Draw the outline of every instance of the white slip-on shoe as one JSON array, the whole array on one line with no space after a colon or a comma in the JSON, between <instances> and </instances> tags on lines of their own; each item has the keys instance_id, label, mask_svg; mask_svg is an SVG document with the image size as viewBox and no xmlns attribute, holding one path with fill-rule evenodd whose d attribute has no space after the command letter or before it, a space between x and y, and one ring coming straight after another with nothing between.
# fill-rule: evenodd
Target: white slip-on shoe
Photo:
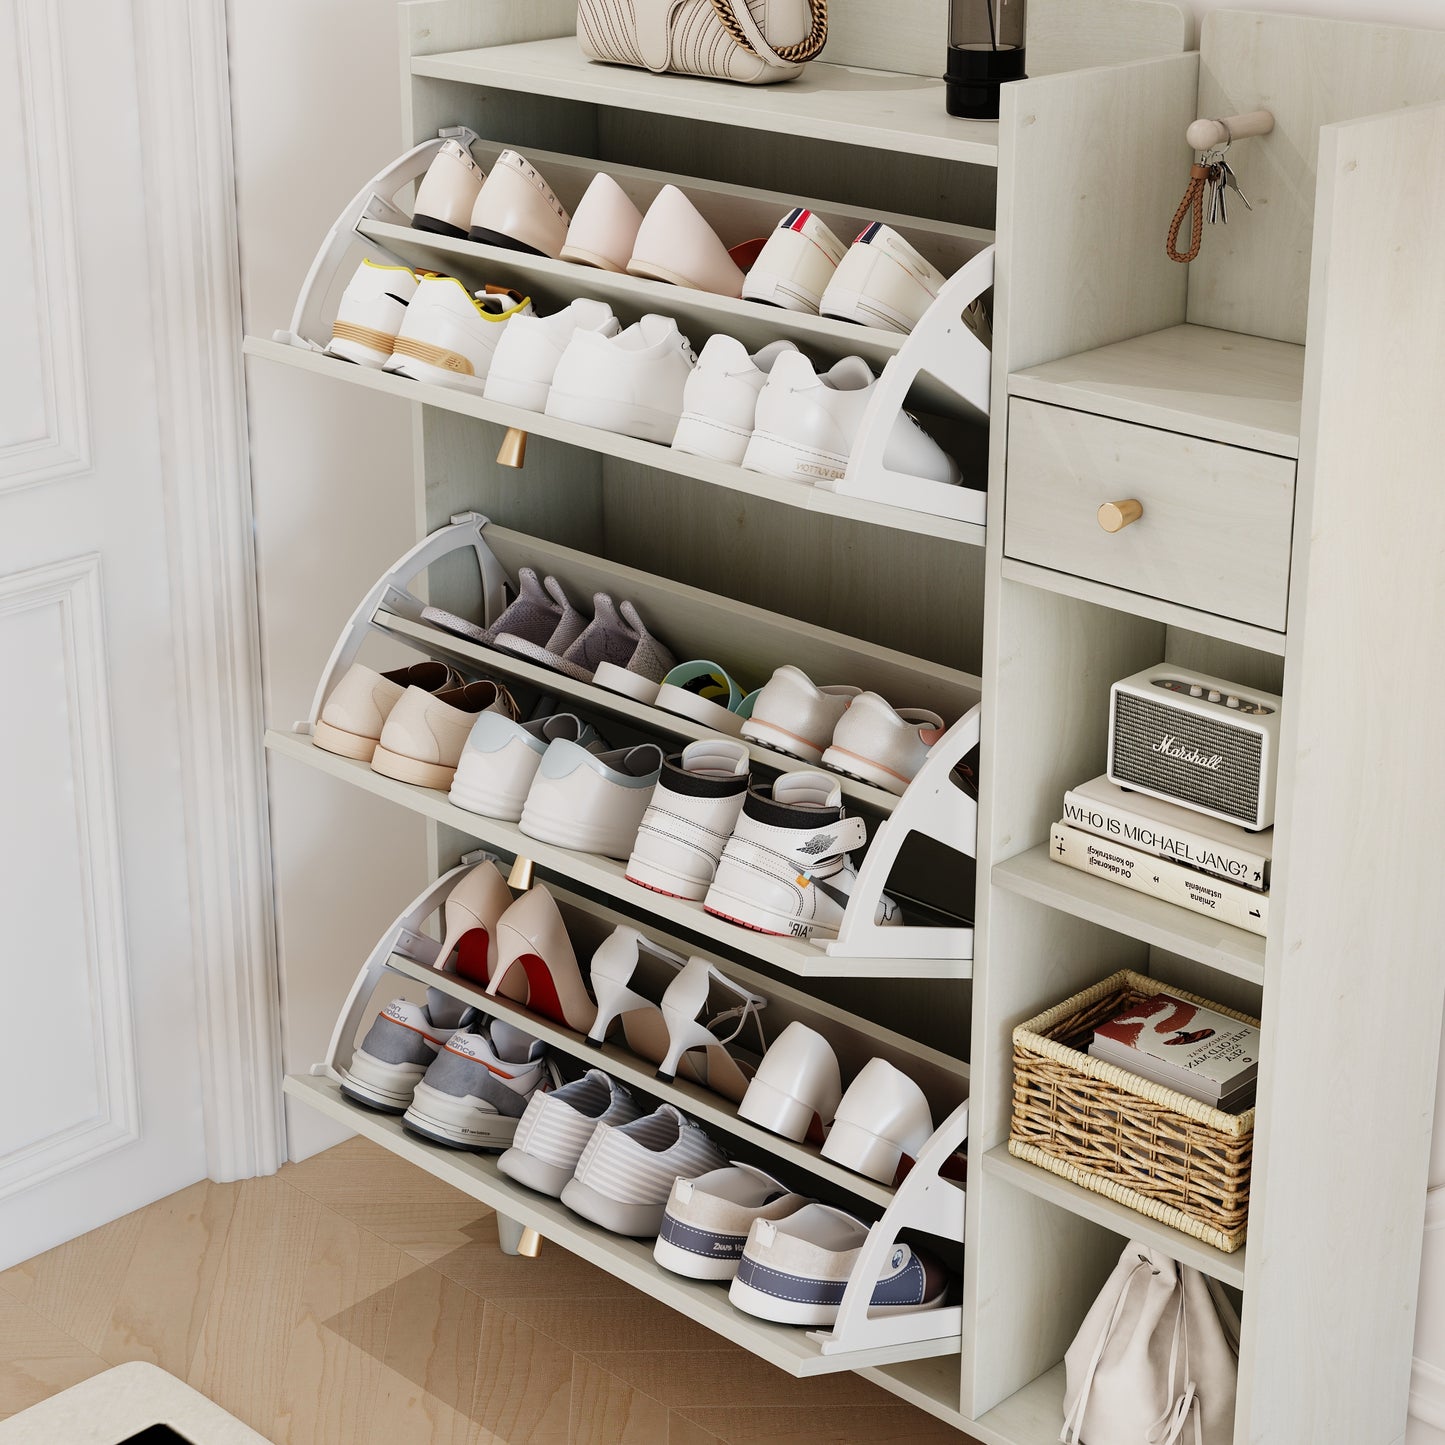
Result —
<instances>
[{"instance_id":1,"label":"white slip-on shoe","mask_svg":"<svg viewBox=\"0 0 1445 1445\"><path fill-rule=\"evenodd\" d=\"M535 1093L518 1123L512 1145L498 1160L499 1171L527 1187L556 1199L574 1174L579 1159L598 1124L621 1125L637 1119L642 1114L631 1094L601 1069L592 1068L585 1075L554 1090Z\"/></svg>"},{"instance_id":2,"label":"white slip-on shoe","mask_svg":"<svg viewBox=\"0 0 1445 1445\"><path fill-rule=\"evenodd\" d=\"M416 687L425 692L435 694L462 685L461 676L443 662L427 661L381 674L361 664L353 664L328 697L313 733L313 744L327 751L369 763L390 713L409 687Z\"/></svg>"},{"instance_id":3,"label":"white slip-on shoe","mask_svg":"<svg viewBox=\"0 0 1445 1445\"><path fill-rule=\"evenodd\" d=\"M454 1034L439 1052L416 1089L402 1120L405 1129L435 1143L477 1151L506 1149L529 1102L550 1080L544 1044L504 1020L493 1019Z\"/></svg>"},{"instance_id":4,"label":"white slip-on shoe","mask_svg":"<svg viewBox=\"0 0 1445 1445\"><path fill-rule=\"evenodd\" d=\"M663 753L655 744L643 744L598 755L562 738L550 744L531 786L518 825L523 833L553 845L623 860L629 856L660 771Z\"/></svg>"},{"instance_id":5,"label":"white slip-on shoe","mask_svg":"<svg viewBox=\"0 0 1445 1445\"><path fill-rule=\"evenodd\" d=\"M627 266L628 274L734 298L741 296L743 273L707 221L679 188L669 184L662 187L641 222Z\"/></svg>"},{"instance_id":6,"label":"white slip-on shoe","mask_svg":"<svg viewBox=\"0 0 1445 1445\"><path fill-rule=\"evenodd\" d=\"M562 737L590 751L603 752L606 746L592 726L565 712L523 724L497 712L483 712L478 716L464 746L450 790L449 801L459 807L486 817L515 822L520 818L529 789L550 743Z\"/></svg>"},{"instance_id":7,"label":"white slip-on shoe","mask_svg":"<svg viewBox=\"0 0 1445 1445\"><path fill-rule=\"evenodd\" d=\"M836 724L829 747L822 753L821 764L898 795L902 795L945 730L943 718L930 710L918 708L895 709L878 694L866 691L856 698Z\"/></svg>"},{"instance_id":8,"label":"white slip-on shoe","mask_svg":"<svg viewBox=\"0 0 1445 1445\"><path fill-rule=\"evenodd\" d=\"M912 1079L884 1059L875 1057L863 1068L844 1094L822 1150L823 1156L872 1179L892 1185L903 1159L914 1160L934 1129L929 1103L920 1088Z\"/></svg>"},{"instance_id":9,"label":"white slip-on shoe","mask_svg":"<svg viewBox=\"0 0 1445 1445\"><path fill-rule=\"evenodd\" d=\"M662 1104L653 1113L622 1125L598 1125L580 1156L573 1178L563 1187L560 1200L574 1212L615 1233L635 1237L656 1237L673 1183L677 1178L695 1178L724 1166L727 1158L702 1129L670 1105Z\"/></svg>"},{"instance_id":10,"label":"white slip-on shoe","mask_svg":"<svg viewBox=\"0 0 1445 1445\"><path fill-rule=\"evenodd\" d=\"M862 820L844 813L840 783L835 776L805 771L784 774L775 781L769 794L751 787L732 836L724 847L713 882L704 899L705 911L761 933L820 940L835 938L857 877L848 852L863 846L866 834ZM882 926L902 923L895 902L882 894L873 921Z\"/></svg>"},{"instance_id":11,"label":"white slip-on shoe","mask_svg":"<svg viewBox=\"0 0 1445 1445\"><path fill-rule=\"evenodd\" d=\"M479 192L470 218L469 237L472 241L557 259L567 236L570 217L540 173L516 151L505 150L497 158Z\"/></svg>"},{"instance_id":12,"label":"white slip-on shoe","mask_svg":"<svg viewBox=\"0 0 1445 1445\"><path fill-rule=\"evenodd\" d=\"M796 311L818 314L823 294L847 248L813 211L797 206L779 222L743 281L742 298Z\"/></svg>"},{"instance_id":13,"label":"white slip-on shoe","mask_svg":"<svg viewBox=\"0 0 1445 1445\"><path fill-rule=\"evenodd\" d=\"M615 179L603 172L598 172L577 205L560 255L563 260L616 273L625 273L643 218L640 212Z\"/></svg>"},{"instance_id":14,"label":"white slip-on shoe","mask_svg":"<svg viewBox=\"0 0 1445 1445\"><path fill-rule=\"evenodd\" d=\"M750 717L741 726L742 737L813 764L819 764L839 722L862 690L852 685L841 684L818 687L797 666L780 666L755 697Z\"/></svg>"},{"instance_id":15,"label":"white slip-on shoe","mask_svg":"<svg viewBox=\"0 0 1445 1445\"><path fill-rule=\"evenodd\" d=\"M545 408L546 415L666 445L672 442L682 410L684 389L696 359L690 345L672 317L649 314L611 338L584 331L575 332L555 371Z\"/></svg>"},{"instance_id":16,"label":"white slip-on shoe","mask_svg":"<svg viewBox=\"0 0 1445 1445\"><path fill-rule=\"evenodd\" d=\"M896 231L876 221L863 229L838 266L824 293L819 308L822 315L900 333L910 333L937 296L947 279Z\"/></svg>"},{"instance_id":17,"label":"white slip-on shoe","mask_svg":"<svg viewBox=\"0 0 1445 1445\"><path fill-rule=\"evenodd\" d=\"M473 209L485 178L485 172L476 163L467 147L456 138L446 140L436 154L418 188L411 225L418 230L466 239Z\"/></svg>"},{"instance_id":18,"label":"white slip-on shoe","mask_svg":"<svg viewBox=\"0 0 1445 1445\"><path fill-rule=\"evenodd\" d=\"M498 646L503 635L541 647L557 646L563 652L586 626L589 620L574 607L558 579L550 575L539 580L533 568L523 566L519 571L518 595L490 626L484 627L439 608L428 606L421 611L423 620L484 646Z\"/></svg>"},{"instance_id":19,"label":"white slip-on shoe","mask_svg":"<svg viewBox=\"0 0 1445 1445\"><path fill-rule=\"evenodd\" d=\"M654 1252L655 1262L672 1272L693 1279L728 1281L735 1275L751 1225L758 1219L775 1220L787 1217L809 1202L804 1196L788 1191L779 1181L749 1165L735 1163L693 1179L676 1179L666 1205Z\"/></svg>"},{"instance_id":20,"label":"white slip-on shoe","mask_svg":"<svg viewBox=\"0 0 1445 1445\"><path fill-rule=\"evenodd\" d=\"M425 277L419 284L384 370L418 380L481 394L494 351L512 317L533 315L530 300L511 290L490 286L472 295L461 282L451 277Z\"/></svg>"},{"instance_id":21,"label":"white slip-on shoe","mask_svg":"<svg viewBox=\"0 0 1445 1445\"><path fill-rule=\"evenodd\" d=\"M664 678L655 698L655 705L662 710L674 713L731 736L738 736L743 726L743 711L752 694L746 694L724 668L710 660L696 660L674 666Z\"/></svg>"},{"instance_id":22,"label":"white slip-on shoe","mask_svg":"<svg viewBox=\"0 0 1445 1445\"><path fill-rule=\"evenodd\" d=\"M720 332L709 338L685 384L682 413L672 443L675 450L740 465L753 432L758 397L778 355L798 349L789 339L774 341L750 356L741 342Z\"/></svg>"},{"instance_id":23,"label":"white slip-on shoe","mask_svg":"<svg viewBox=\"0 0 1445 1445\"><path fill-rule=\"evenodd\" d=\"M738 1116L793 1141L808 1139L821 1144L842 1098L841 1072L837 1056L824 1036L798 1020L791 1022L767 1049L740 1104Z\"/></svg>"},{"instance_id":24,"label":"white slip-on shoe","mask_svg":"<svg viewBox=\"0 0 1445 1445\"><path fill-rule=\"evenodd\" d=\"M847 357L819 376L802 352L786 353L777 359L758 397L754 433L741 464L747 469L782 478L814 482L842 478L877 379L861 357ZM959 486L963 477L957 463L923 430L909 413L900 410L892 425L884 451L884 464L895 472Z\"/></svg>"},{"instance_id":25,"label":"white slip-on shoe","mask_svg":"<svg viewBox=\"0 0 1445 1445\"><path fill-rule=\"evenodd\" d=\"M719 857L741 811L748 786L749 753L742 744L724 739L707 739L690 743L681 753L666 758L625 870L628 879L649 889L675 897L701 901L714 877Z\"/></svg>"},{"instance_id":26,"label":"white slip-on shoe","mask_svg":"<svg viewBox=\"0 0 1445 1445\"><path fill-rule=\"evenodd\" d=\"M499 340L486 378L484 394L488 400L539 412L543 412L556 368L574 332L586 329L608 338L617 333L621 326L608 304L588 298L578 298L552 316L516 315L510 320Z\"/></svg>"},{"instance_id":27,"label":"white slip-on shoe","mask_svg":"<svg viewBox=\"0 0 1445 1445\"><path fill-rule=\"evenodd\" d=\"M381 368L391 356L396 337L402 328L419 283L416 274L408 267L377 263L368 258L362 261L343 292L326 354L372 368Z\"/></svg>"},{"instance_id":28,"label":"white slip-on shoe","mask_svg":"<svg viewBox=\"0 0 1445 1445\"><path fill-rule=\"evenodd\" d=\"M515 718L518 707L507 689L489 681L480 681L434 695L415 687L408 688L389 715L370 763L374 771L403 782L435 789L449 789L465 742L480 712L493 710Z\"/></svg>"},{"instance_id":29,"label":"white slip-on shoe","mask_svg":"<svg viewBox=\"0 0 1445 1445\"><path fill-rule=\"evenodd\" d=\"M747 1314L779 1323L818 1327L834 1324L846 1287L869 1231L864 1223L838 1209L812 1202L778 1221L759 1219L751 1228L729 1291L729 1302ZM899 1241L892 1250L874 1286L869 1302L869 1315L909 1313L941 1306L947 1296L949 1277L939 1262Z\"/></svg>"},{"instance_id":30,"label":"white slip-on shoe","mask_svg":"<svg viewBox=\"0 0 1445 1445\"><path fill-rule=\"evenodd\" d=\"M424 1005L403 998L393 999L373 1021L362 1043L354 1051L350 1065L340 1071L340 1088L347 1097L377 1111L401 1114L410 1104L415 1090L441 1049L456 1033L477 1018L477 1011L437 989L429 988Z\"/></svg>"}]
</instances>

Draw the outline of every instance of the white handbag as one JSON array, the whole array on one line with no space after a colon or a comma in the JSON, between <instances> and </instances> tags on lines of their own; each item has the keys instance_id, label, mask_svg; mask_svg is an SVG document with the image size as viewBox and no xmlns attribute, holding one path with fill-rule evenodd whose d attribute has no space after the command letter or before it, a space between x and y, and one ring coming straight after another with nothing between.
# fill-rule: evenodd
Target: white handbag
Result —
<instances>
[{"instance_id":1,"label":"white handbag","mask_svg":"<svg viewBox=\"0 0 1445 1445\"><path fill-rule=\"evenodd\" d=\"M802 73L803 63L819 54L827 37L827 0L579 0L577 30L580 47L589 59L646 68L656 73L668 72L762 84L793 79Z\"/></svg>"},{"instance_id":2,"label":"white handbag","mask_svg":"<svg viewBox=\"0 0 1445 1445\"><path fill-rule=\"evenodd\" d=\"M1072 1445L1233 1445L1239 1325L1233 1306L1217 1282L1138 1241L1130 1241L1066 1354L1065 1424L1060 1439Z\"/></svg>"}]
</instances>

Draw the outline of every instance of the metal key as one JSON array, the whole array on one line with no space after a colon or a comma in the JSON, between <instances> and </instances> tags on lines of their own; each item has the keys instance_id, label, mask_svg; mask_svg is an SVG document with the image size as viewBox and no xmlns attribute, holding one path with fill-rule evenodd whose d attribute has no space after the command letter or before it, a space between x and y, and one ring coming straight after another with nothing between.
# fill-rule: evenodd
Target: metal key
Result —
<instances>
[{"instance_id":1,"label":"metal key","mask_svg":"<svg viewBox=\"0 0 1445 1445\"><path fill-rule=\"evenodd\" d=\"M1227 162L1221 159L1219 165L1222 172L1224 187L1233 190L1247 209L1252 211L1252 206L1240 188L1236 177Z\"/></svg>"}]
</instances>

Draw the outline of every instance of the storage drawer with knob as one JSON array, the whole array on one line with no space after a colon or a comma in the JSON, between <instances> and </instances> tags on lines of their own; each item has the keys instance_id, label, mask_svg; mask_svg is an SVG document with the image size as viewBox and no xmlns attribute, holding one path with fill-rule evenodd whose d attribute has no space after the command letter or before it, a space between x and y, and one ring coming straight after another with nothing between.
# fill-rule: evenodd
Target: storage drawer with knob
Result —
<instances>
[{"instance_id":1,"label":"storage drawer with knob","mask_svg":"<svg viewBox=\"0 0 1445 1445\"><path fill-rule=\"evenodd\" d=\"M1296 467L1295 460L1016 397L1010 401L1004 551L1008 557L1276 631L1285 631Z\"/></svg>"}]
</instances>

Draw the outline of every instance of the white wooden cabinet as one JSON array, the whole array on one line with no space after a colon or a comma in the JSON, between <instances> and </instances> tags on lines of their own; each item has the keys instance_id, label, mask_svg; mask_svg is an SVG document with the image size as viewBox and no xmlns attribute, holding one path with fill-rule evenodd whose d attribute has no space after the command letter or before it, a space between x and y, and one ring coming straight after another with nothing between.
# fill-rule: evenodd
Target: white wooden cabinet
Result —
<instances>
[{"instance_id":1,"label":"white wooden cabinet","mask_svg":"<svg viewBox=\"0 0 1445 1445\"><path fill-rule=\"evenodd\" d=\"M573 0L417 0L400 8L409 142L458 122L534 158L568 205L600 166L639 194L676 175L719 220L759 225L807 193L826 216L887 217L951 267L996 242L991 427L925 380L913 401L945 416L950 441L988 496L987 527L757 475L253 339L250 355L415 401L417 531L476 509L578 576L630 587L663 633L667 608L759 669L782 660L886 672L893 702L984 697L974 957L836 965L784 941L757 942L627 885L616 866L551 850L279 732L272 747L429 816L436 871L475 845L532 856L601 919L629 916L788 985L857 1028L914 1039L920 1065L967 1088L972 1102L963 1302L955 1340L843 1362L990 1445L1040 1445L1058 1438L1064 1350L1128 1236L1143 1236L1244 1294L1237 1445L1390 1445L1402 1436L1442 1002L1445 899L1427 843L1445 794L1445 673L1434 661L1445 626L1445 502L1433 434L1445 364L1445 274L1433 259L1445 146L1445 35L1283 17L1215 14L1194 54L1178 7L1146 0L1033 5L1033 79L1008 88L998 124L952 120L942 106L943 3L835 0L829 55L796 83L755 90L587 64L575 47ZM1248 1247L1228 1256L1007 1156L1011 1029L1040 1008L1125 965L1263 1015L1265 1039ZM1044 845L1065 789L1103 770L1109 683L1164 658L1283 693L1286 710L1270 938L1260 939L1049 863ZM362 229L415 263L524 286L546 304L595 294L629 319L651 308L675 313L696 344L720 329L754 343L782 333L829 359L854 349L881 366L901 339L369 222ZM660 1273L643 1247L602 1234L508 1183L490 1163L426 1148L375 1116L356 1117L324 1081L294 1079L291 1092L797 1374L833 1368L804 1337L737 1316L721 1296ZM1277 113L1275 136L1238 144L1232 158L1256 209L1211 232L1193 269L1166 260L1163 234L1188 174L1187 123L1262 105ZM474 579L439 566L431 597L460 611L476 604ZM1139 496L1144 517L1112 537L1091 519L1099 503ZM649 710L566 683L575 700L646 728ZM532 434L520 473L493 461L506 427ZM392 630L465 657L466 646L398 621ZM848 1188L796 1149L777 1151L824 1186ZM852 786L850 801L881 819L892 800ZM519 664L518 683L560 684Z\"/></svg>"}]
</instances>

